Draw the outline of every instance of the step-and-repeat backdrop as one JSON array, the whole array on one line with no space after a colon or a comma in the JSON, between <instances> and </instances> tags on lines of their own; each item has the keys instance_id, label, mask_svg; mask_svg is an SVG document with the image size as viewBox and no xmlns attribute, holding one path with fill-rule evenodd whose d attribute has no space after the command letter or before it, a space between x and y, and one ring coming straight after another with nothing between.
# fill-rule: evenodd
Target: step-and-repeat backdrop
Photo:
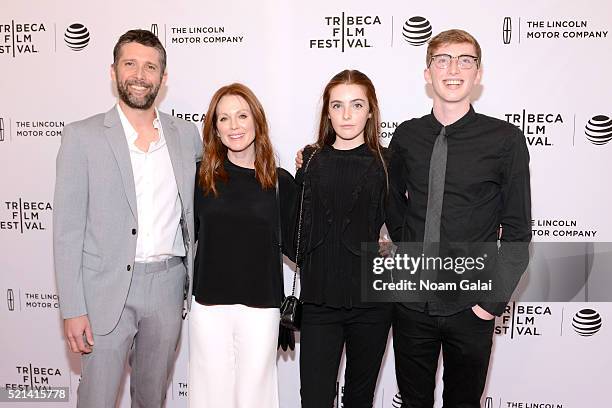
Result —
<instances>
[{"instance_id":1,"label":"step-and-repeat backdrop","mask_svg":"<svg viewBox=\"0 0 612 408\"><path fill-rule=\"evenodd\" d=\"M345 68L357 68L371 77L377 89L382 111L382 142L387 145L401 121L430 112L432 100L423 78L426 41L434 33L451 28L464 28L476 36L483 47L483 82L473 95L476 110L512 123L524 131L531 155L534 242L574 243L552 255L533 260L529 276L520 283L525 294L539 282L549 286L530 299L518 297L496 321L494 347L483 405L488 408L576 408L609 406L612 324L612 307L607 302L612 285L609 253L603 244L612 240L610 177L612 171L612 97L610 75L612 40L612 6L607 0L493 2L480 0L466 2L330 1L291 2L282 0L205 2L195 0L132 2L113 0L95 2L27 0L3 3L0 18L0 305L1 323L0 386L18 389L68 386L70 401L47 406L74 407L80 371L78 358L69 354L63 339L52 262L52 223L55 158L65 124L109 109L116 100L109 74L113 47L119 35L131 28L149 29L159 36L168 53L168 82L158 101L161 110L201 125L209 99L218 87L238 80L250 86L262 101L271 123L272 139L281 164L292 172L294 152L314 139L321 91L331 76ZM282 407L299 407L298 350L278 356ZM375 408L402 406L394 376L393 353L390 340L375 399ZM168 396L168 407L184 407L187 403L187 325ZM557 299L551 296L550 284L557 279L581 280L590 274L599 279ZM343 377L339 374L337 406L342 407ZM128 385L122 391L120 406L129 407ZM436 390L440 404L442 384ZM286 283L292 276L286 267Z\"/></svg>"}]
</instances>

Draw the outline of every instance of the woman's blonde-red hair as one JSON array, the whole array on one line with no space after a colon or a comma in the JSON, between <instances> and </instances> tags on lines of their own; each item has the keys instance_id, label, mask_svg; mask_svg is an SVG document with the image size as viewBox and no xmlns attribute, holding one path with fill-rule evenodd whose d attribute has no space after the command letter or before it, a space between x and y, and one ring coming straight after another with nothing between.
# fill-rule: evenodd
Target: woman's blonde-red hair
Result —
<instances>
[{"instance_id":1,"label":"woman's blonde-red hair","mask_svg":"<svg viewBox=\"0 0 612 408\"><path fill-rule=\"evenodd\" d=\"M255 176L263 189L273 188L276 183L276 164L272 146L269 136L269 129L263 107L253 92L245 85L238 83L233 83L219 89L213 96L207 111L203 129L203 152L199 175L200 185L206 194L211 193L217 195L216 183L219 181L228 182L228 175L223 165L227 155L227 148L218 136L216 125L217 119L216 109L220 101L224 96L233 95L243 98L248 104L252 114L255 128L255 138L254 142L255 150Z\"/></svg>"}]
</instances>

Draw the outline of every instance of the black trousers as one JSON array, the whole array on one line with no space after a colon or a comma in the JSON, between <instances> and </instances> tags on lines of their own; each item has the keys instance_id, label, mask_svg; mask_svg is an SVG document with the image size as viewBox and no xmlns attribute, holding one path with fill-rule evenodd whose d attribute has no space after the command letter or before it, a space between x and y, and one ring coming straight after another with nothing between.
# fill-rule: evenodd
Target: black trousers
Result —
<instances>
[{"instance_id":1,"label":"black trousers","mask_svg":"<svg viewBox=\"0 0 612 408\"><path fill-rule=\"evenodd\" d=\"M431 316L426 312L413 311L397 304L395 311L393 326L393 340L397 380L403 403L402 408L432 408L434 403L435 376L441 347L443 360L443 408L480 408L480 401L486 380L492 343L492 337L495 320L484 320L475 315L471 308L450 316Z\"/></svg>"},{"instance_id":2,"label":"black trousers","mask_svg":"<svg viewBox=\"0 0 612 408\"><path fill-rule=\"evenodd\" d=\"M353 408L372 407L376 384L381 363L385 350L394 307L390 304L384 304L371 308L340 309L304 303L300 339L300 372L302 408L331 408L334 403L339 365L344 345L346 344L346 366L344 392L342 400L344 408Z\"/></svg>"}]
</instances>

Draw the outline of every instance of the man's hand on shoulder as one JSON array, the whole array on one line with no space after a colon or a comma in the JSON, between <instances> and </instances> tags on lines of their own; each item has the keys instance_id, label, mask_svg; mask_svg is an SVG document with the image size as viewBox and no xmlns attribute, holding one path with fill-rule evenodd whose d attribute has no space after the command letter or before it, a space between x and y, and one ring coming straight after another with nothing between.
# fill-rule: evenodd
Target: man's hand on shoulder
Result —
<instances>
[{"instance_id":1,"label":"man's hand on shoulder","mask_svg":"<svg viewBox=\"0 0 612 408\"><path fill-rule=\"evenodd\" d=\"M71 351L77 353L91 353L94 343L93 336L89 320L87 315L83 315L77 317L64 319L64 331L67 342Z\"/></svg>"},{"instance_id":2,"label":"man's hand on shoulder","mask_svg":"<svg viewBox=\"0 0 612 408\"><path fill-rule=\"evenodd\" d=\"M316 149L317 147L316 142L312 144L308 145L304 148L301 149L297 152L295 160L296 170L299 170L303 165L304 164L303 159L303 155L305 148L309 148Z\"/></svg>"},{"instance_id":3,"label":"man's hand on shoulder","mask_svg":"<svg viewBox=\"0 0 612 408\"><path fill-rule=\"evenodd\" d=\"M295 162L296 170L298 170L302 167L303 163L303 150L304 150L303 148L299 150L296 155Z\"/></svg>"}]
</instances>

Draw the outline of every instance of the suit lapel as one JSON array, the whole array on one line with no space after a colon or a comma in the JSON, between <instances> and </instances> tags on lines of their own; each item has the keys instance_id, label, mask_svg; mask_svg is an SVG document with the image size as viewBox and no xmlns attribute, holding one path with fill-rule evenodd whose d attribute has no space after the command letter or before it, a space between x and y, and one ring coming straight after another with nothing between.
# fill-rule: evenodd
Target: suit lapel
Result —
<instances>
[{"instance_id":1,"label":"suit lapel","mask_svg":"<svg viewBox=\"0 0 612 408\"><path fill-rule=\"evenodd\" d=\"M104 121L105 128L105 134L113 152L120 171L127 200L134 217L137 220L136 194L131 160L126 137L117 111L116 106L106 113Z\"/></svg>"},{"instance_id":2,"label":"suit lapel","mask_svg":"<svg viewBox=\"0 0 612 408\"><path fill-rule=\"evenodd\" d=\"M178 131L171 117L166 114L159 112L159 115L170 158L181 202L184 196L184 184L183 170L181 156L181 142Z\"/></svg>"}]
</instances>

